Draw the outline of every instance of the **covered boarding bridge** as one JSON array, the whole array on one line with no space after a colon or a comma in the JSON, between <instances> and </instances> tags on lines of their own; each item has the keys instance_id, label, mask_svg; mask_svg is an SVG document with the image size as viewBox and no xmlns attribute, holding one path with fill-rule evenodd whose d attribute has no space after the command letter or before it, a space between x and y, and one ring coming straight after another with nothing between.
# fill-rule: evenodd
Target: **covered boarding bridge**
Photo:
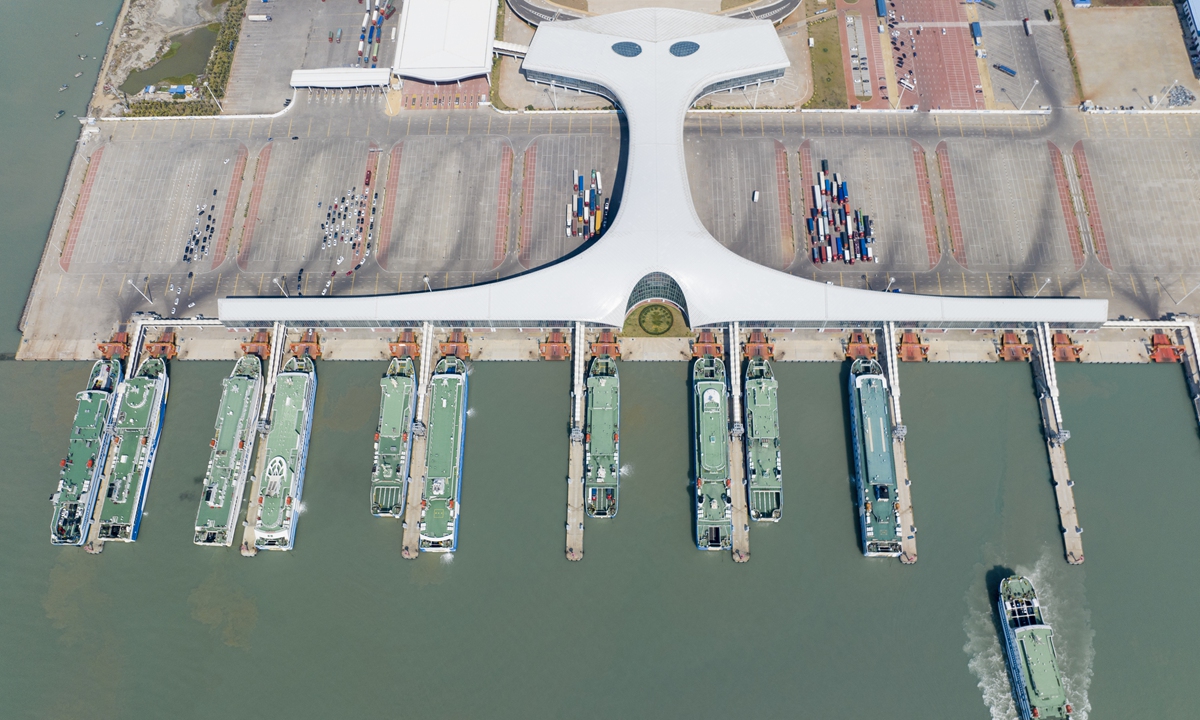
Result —
<instances>
[{"instance_id":1,"label":"covered boarding bridge","mask_svg":"<svg viewBox=\"0 0 1200 720\"><path fill-rule=\"evenodd\" d=\"M875 325L885 322L933 328L997 327L1039 323L1071 327L1097 327L1107 320L1106 300L1033 298L971 298L897 294L846 288L801 278L754 263L731 252L708 233L696 214L686 173L682 124L689 105L707 89L734 86L782 72L789 62L770 21L741 20L668 9L644 9L539 26L524 62L526 72L571 82L576 87L608 96L624 110L628 127L627 158L622 195L613 198L615 216L608 230L581 253L524 274L483 285L396 295L305 298L224 298L219 301L219 320L232 327L267 325L278 320L294 326L339 327L393 327L427 322L468 327L560 326L577 321L597 326L622 327L629 314L651 302L674 306L692 328L738 321L757 326L831 328Z\"/></svg>"}]
</instances>

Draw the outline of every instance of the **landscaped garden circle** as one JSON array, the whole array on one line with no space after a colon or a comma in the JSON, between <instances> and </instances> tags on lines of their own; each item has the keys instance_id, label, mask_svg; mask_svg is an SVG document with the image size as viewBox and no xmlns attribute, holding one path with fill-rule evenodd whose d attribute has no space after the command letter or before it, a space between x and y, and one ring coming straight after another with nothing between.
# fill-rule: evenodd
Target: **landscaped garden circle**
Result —
<instances>
[{"instance_id":1,"label":"landscaped garden circle","mask_svg":"<svg viewBox=\"0 0 1200 720\"><path fill-rule=\"evenodd\" d=\"M644 307L638 314L638 324L642 330L651 335L662 335L666 333L672 328L674 321L671 311L663 305L654 304Z\"/></svg>"}]
</instances>

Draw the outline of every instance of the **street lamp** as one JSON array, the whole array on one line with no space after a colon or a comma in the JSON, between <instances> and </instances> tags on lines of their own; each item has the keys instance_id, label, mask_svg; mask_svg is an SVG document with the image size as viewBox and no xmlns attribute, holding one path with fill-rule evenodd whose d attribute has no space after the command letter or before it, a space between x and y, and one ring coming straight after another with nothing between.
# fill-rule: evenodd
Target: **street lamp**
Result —
<instances>
[{"instance_id":1,"label":"street lamp","mask_svg":"<svg viewBox=\"0 0 1200 720\"><path fill-rule=\"evenodd\" d=\"M895 281L895 277L889 277L888 283L886 287L885 288L884 292L888 292L890 288Z\"/></svg>"},{"instance_id":2,"label":"street lamp","mask_svg":"<svg viewBox=\"0 0 1200 720\"><path fill-rule=\"evenodd\" d=\"M148 295L135 285L132 279L128 279L127 283L145 299L148 303L153 304L152 299Z\"/></svg>"},{"instance_id":3,"label":"street lamp","mask_svg":"<svg viewBox=\"0 0 1200 720\"><path fill-rule=\"evenodd\" d=\"M273 281L281 291L284 297L290 297L281 283L280 283L278 278L273 278Z\"/></svg>"},{"instance_id":4,"label":"street lamp","mask_svg":"<svg viewBox=\"0 0 1200 720\"><path fill-rule=\"evenodd\" d=\"M1023 110L1024 106L1027 102L1033 91L1036 88L1040 81L1035 79L1034 83L1026 97L1023 101L1019 109L1019 110Z\"/></svg>"},{"instance_id":5,"label":"street lamp","mask_svg":"<svg viewBox=\"0 0 1200 720\"><path fill-rule=\"evenodd\" d=\"M1039 288L1033 297L1036 298L1040 294L1041 290L1045 288L1045 286L1049 284L1052 278L1047 278L1043 284Z\"/></svg>"},{"instance_id":6,"label":"street lamp","mask_svg":"<svg viewBox=\"0 0 1200 720\"><path fill-rule=\"evenodd\" d=\"M428 275L424 275L422 279L424 283L427 290L428 291L432 292L432 288L431 288Z\"/></svg>"}]
</instances>

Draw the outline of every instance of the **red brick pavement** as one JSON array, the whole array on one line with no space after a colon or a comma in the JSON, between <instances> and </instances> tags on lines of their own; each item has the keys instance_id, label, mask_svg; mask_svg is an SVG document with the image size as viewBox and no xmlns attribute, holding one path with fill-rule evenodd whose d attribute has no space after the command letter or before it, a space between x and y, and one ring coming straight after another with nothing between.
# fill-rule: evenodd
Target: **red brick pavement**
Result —
<instances>
[{"instance_id":1,"label":"red brick pavement","mask_svg":"<svg viewBox=\"0 0 1200 720\"><path fill-rule=\"evenodd\" d=\"M82 188L72 216L68 231L67 239L60 260L60 265L64 271L68 272L77 238L83 222L87 205L90 198L90 193L96 177L104 150L103 145L91 155Z\"/></svg>"},{"instance_id":2,"label":"red brick pavement","mask_svg":"<svg viewBox=\"0 0 1200 720\"><path fill-rule=\"evenodd\" d=\"M1091 229L1098 259L1106 269L1112 270L1112 265L1105 238L1099 206L1096 199L1094 188L1090 175L1082 141L1078 141L1073 148L1073 152L1078 170L1081 176L1081 183L1088 212L1088 219Z\"/></svg>"},{"instance_id":3,"label":"red brick pavement","mask_svg":"<svg viewBox=\"0 0 1200 720\"><path fill-rule=\"evenodd\" d=\"M964 268L968 267L965 251L965 245L960 223L953 183L947 144L943 141L936 147L936 153L938 158L943 190L946 200L946 210L950 227L953 257Z\"/></svg>"},{"instance_id":4,"label":"red brick pavement","mask_svg":"<svg viewBox=\"0 0 1200 720\"><path fill-rule=\"evenodd\" d=\"M388 176L385 183L383 214L379 227L378 240L376 244L376 256L377 262L383 269L387 270L388 253L391 237L391 231L397 198L403 142L395 145L391 150L388 168Z\"/></svg>"},{"instance_id":5,"label":"red brick pavement","mask_svg":"<svg viewBox=\"0 0 1200 720\"><path fill-rule=\"evenodd\" d=\"M494 268L498 268L502 263L506 254L509 224L509 208L511 195L512 179L513 152L511 146L505 145L503 149L500 168L500 179L498 193L498 204L495 234L494 257Z\"/></svg>"},{"instance_id":6,"label":"red brick pavement","mask_svg":"<svg viewBox=\"0 0 1200 720\"><path fill-rule=\"evenodd\" d=\"M536 164L536 142L526 149L523 173L521 224L521 234L519 254L519 262L528 269L531 250L530 244L532 235L534 187Z\"/></svg>"},{"instance_id":7,"label":"red brick pavement","mask_svg":"<svg viewBox=\"0 0 1200 720\"><path fill-rule=\"evenodd\" d=\"M237 262L241 269L245 270L245 265L248 260L254 231L257 223L258 208L260 203L271 151L272 143L267 143L260 152L255 173L242 241L239 250Z\"/></svg>"},{"instance_id":8,"label":"red brick pavement","mask_svg":"<svg viewBox=\"0 0 1200 720\"><path fill-rule=\"evenodd\" d=\"M1077 271L1082 269L1085 261L1078 223L1072 205L1069 186L1064 169L1062 154L1056 145L1051 141L1047 141L1051 162L1053 167L1058 194L1068 233L1070 247Z\"/></svg>"},{"instance_id":9,"label":"red brick pavement","mask_svg":"<svg viewBox=\"0 0 1200 720\"><path fill-rule=\"evenodd\" d=\"M240 189L248 156L247 147L239 144L238 152L232 176L226 197L220 232L217 242L214 248L211 268L216 269L224 262L236 210L239 204Z\"/></svg>"},{"instance_id":10,"label":"red brick pavement","mask_svg":"<svg viewBox=\"0 0 1200 720\"><path fill-rule=\"evenodd\" d=\"M938 247L935 221L931 200L931 190L928 176L925 153L921 145L913 140L912 145L917 182L917 188L920 198L922 215L927 245L927 249L930 269L934 268L940 260L940 251Z\"/></svg>"},{"instance_id":11,"label":"red brick pavement","mask_svg":"<svg viewBox=\"0 0 1200 720\"><path fill-rule=\"evenodd\" d=\"M486 78L481 77L453 83L441 84L426 83L409 79L403 81L402 102L404 109L441 109L446 110L478 108L480 99L488 95L490 89Z\"/></svg>"},{"instance_id":12,"label":"red brick pavement","mask_svg":"<svg viewBox=\"0 0 1200 720\"><path fill-rule=\"evenodd\" d=\"M364 175L364 193L367 197L368 208L372 198L373 188L379 188L378 168L381 152L378 148L373 146L369 148ZM371 232L369 226L375 216L368 213L367 217L368 229L364 234L363 242L360 242L352 257L353 263L352 268L362 262L365 256L366 248L366 235ZM366 184L366 172L371 173L371 186Z\"/></svg>"},{"instance_id":13,"label":"red brick pavement","mask_svg":"<svg viewBox=\"0 0 1200 720\"><path fill-rule=\"evenodd\" d=\"M790 184L787 165L786 149L780 141L776 140L775 145L776 164L778 180L777 185L779 213L781 228L781 268L790 265L795 255L792 218L790 199Z\"/></svg>"}]
</instances>

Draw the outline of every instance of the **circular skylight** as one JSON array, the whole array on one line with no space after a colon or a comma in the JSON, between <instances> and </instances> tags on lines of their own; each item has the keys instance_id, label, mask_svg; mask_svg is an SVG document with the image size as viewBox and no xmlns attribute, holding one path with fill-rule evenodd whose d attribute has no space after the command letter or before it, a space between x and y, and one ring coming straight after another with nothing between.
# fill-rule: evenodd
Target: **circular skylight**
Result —
<instances>
[{"instance_id":1,"label":"circular skylight","mask_svg":"<svg viewBox=\"0 0 1200 720\"><path fill-rule=\"evenodd\" d=\"M627 41L623 41L614 44L611 49L618 54L625 57L635 57L641 54L642 48L639 44Z\"/></svg>"},{"instance_id":2,"label":"circular skylight","mask_svg":"<svg viewBox=\"0 0 1200 720\"><path fill-rule=\"evenodd\" d=\"M679 41L670 46L669 52L676 57L683 57L691 55L698 51L700 46L696 43L691 41Z\"/></svg>"}]
</instances>

